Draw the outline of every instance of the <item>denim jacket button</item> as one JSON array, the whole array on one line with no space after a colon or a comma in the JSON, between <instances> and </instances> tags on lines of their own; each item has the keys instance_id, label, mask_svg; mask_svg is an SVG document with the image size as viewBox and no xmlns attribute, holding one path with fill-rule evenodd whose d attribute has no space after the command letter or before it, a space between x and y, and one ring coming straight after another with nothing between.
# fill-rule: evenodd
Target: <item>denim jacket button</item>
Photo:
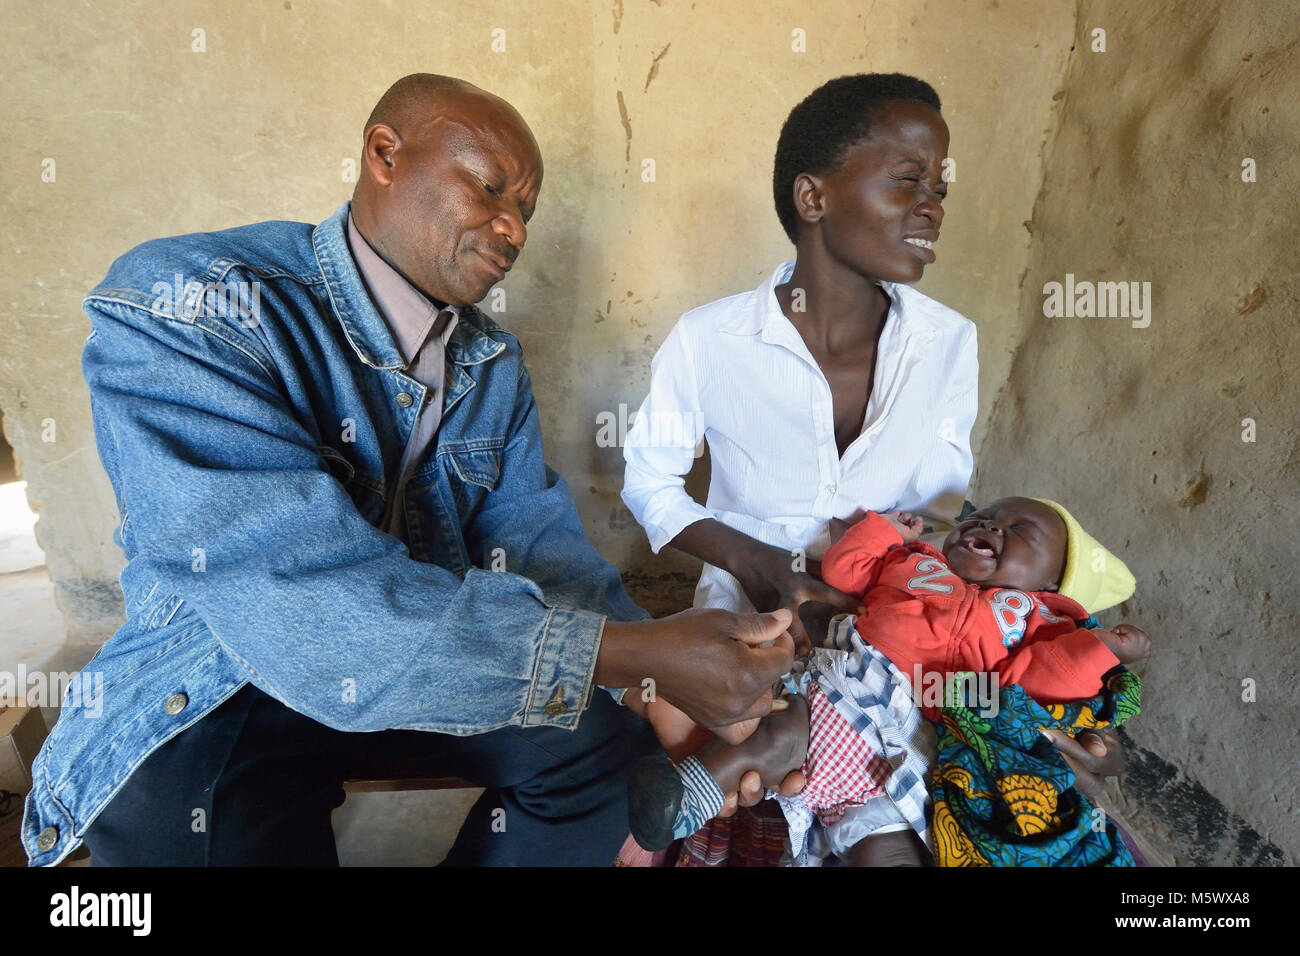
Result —
<instances>
[{"instance_id":1,"label":"denim jacket button","mask_svg":"<svg viewBox=\"0 0 1300 956\"><path fill-rule=\"evenodd\" d=\"M57 828L52 826L44 829L38 835L36 844L38 852L46 852L54 848L58 841L59 833Z\"/></svg>"},{"instance_id":2,"label":"denim jacket button","mask_svg":"<svg viewBox=\"0 0 1300 956\"><path fill-rule=\"evenodd\" d=\"M164 707L165 712L170 715L174 715L178 714L185 709L188 704L188 696L184 693L175 693L166 700Z\"/></svg>"},{"instance_id":3,"label":"denim jacket button","mask_svg":"<svg viewBox=\"0 0 1300 956\"><path fill-rule=\"evenodd\" d=\"M412 407L414 400L411 394L402 391L396 395L396 404L401 407L405 408Z\"/></svg>"},{"instance_id":4,"label":"denim jacket button","mask_svg":"<svg viewBox=\"0 0 1300 956\"><path fill-rule=\"evenodd\" d=\"M560 716L567 712L568 706L563 697L563 687L559 686L556 690L554 695L544 708L546 713L551 716Z\"/></svg>"}]
</instances>

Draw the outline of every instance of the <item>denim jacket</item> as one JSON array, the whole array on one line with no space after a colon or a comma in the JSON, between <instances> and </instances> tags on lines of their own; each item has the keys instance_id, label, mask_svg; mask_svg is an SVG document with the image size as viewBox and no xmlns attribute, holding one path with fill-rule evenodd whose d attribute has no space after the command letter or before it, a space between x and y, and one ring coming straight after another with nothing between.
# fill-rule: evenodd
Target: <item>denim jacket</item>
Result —
<instances>
[{"instance_id":1,"label":"denim jacket","mask_svg":"<svg viewBox=\"0 0 1300 956\"><path fill-rule=\"evenodd\" d=\"M406 494L408 546L376 529L424 394L366 292L345 240L348 204L319 226L283 221L146 242L120 258L83 304L92 322L83 357L100 457L113 486L122 522L114 536L128 561L120 577L128 619L82 671L32 769L34 785L25 805L22 840L33 865L55 865L78 846L88 826L150 753L250 683L306 716L343 732L404 728L468 735L514 725L574 728L589 699L604 621L647 618L626 594L618 572L588 542L566 483L545 465L538 414L518 340L469 307L448 342L444 415L433 452L415 470Z\"/></svg>"}]
</instances>

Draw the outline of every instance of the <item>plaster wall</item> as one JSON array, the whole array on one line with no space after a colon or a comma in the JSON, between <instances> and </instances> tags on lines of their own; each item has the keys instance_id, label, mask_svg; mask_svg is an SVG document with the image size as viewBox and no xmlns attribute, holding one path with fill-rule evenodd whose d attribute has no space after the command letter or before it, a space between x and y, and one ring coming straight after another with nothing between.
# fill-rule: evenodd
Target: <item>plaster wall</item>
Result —
<instances>
[{"instance_id":1,"label":"plaster wall","mask_svg":"<svg viewBox=\"0 0 1300 956\"><path fill-rule=\"evenodd\" d=\"M117 255L147 238L282 218L319 222L350 195L362 123L392 80L414 70L457 74L513 101L533 126L547 162L546 188L498 320L521 335L532 371L552 463L568 478L593 540L638 583L637 597L662 612L688 601L694 566L681 556L653 556L620 501L622 453L596 444L597 415L639 405L653 352L683 310L756 285L790 250L772 210L770 180L774 142L787 110L822 81L847 72L900 70L925 77L940 91L957 164L937 259L920 286L979 325L981 370L975 499L1023 489L1060 499L1131 564L1140 588L1122 615L1149 628L1156 642L1143 718L1132 728L1130 770L1115 798L1179 862L1297 862L1297 707L1285 693L1298 669L1292 628L1300 608L1286 575L1296 562L1295 351L1295 153L1298 12L1283 0L1234 4L1043 0L712 3L671 0L344 3L322 0L28 5L2 0L8 28L0 43L4 127L0 232L0 413L27 485L68 633L67 666L77 665L121 623L115 502L97 458L79 356L88 325L79 303ZM1082 280L1151 282L1153 315L1146 329L1121 319L1044 317L1042 286L1069 273ZM1256 160L1256 182L1241 182L1243 158ZM1092 52L1094 28L1106 29L1107 51ZM1255 420L1255 442L1242 441L1245 418Z\"/></svg>"},{"instance_id":2,"label":"plaster wall","mask_svg":"<svg viewBox=\"0 0 1300 956\"><path fill-rule=\"evenodd\" d=\"M1300 860L1300 809L1297 805L1300 717L1293 690L1300 667L1300 599L1295 588L1300 477L1296 454L1300 283L1295 131L1300 125L1300 8L1291 3L1124 3L1090 0L1080 5L1076 46L1064 84L1059 126L1047 149L1043 185L1032 215L1029 269L1021 289L1010 374L994 399L973 482L978 501L1027 490L1057 500L1127 562L1139 582L1135 597L1103 620L1141 624L1153 636L1154 654L1144 670L1143 716L1132 724L1129 769L1114 793L1139 826L1179 863L1258 864ZM1068 275L1076 281L1150 283L1150 318L1045 316L1045 285ZM1105 29L1106 52L1093 52L1093 29Z\"/></svg>"},{"instance_id":3,"label":"plaster wall","mask_svg":"<svg viewBox=\"0 0 1300 956\"><path fill-rule=\"evenodd\" d=\"M690 572L685 559L654 559L621 502L622 452L596 446L597 414L639 406L651 356L681 311L753 286L791 252L772 209L770 175L776 137L788 109L825 79L848 72L901 70L927 77L943 97L957 166L939 258L922 288L980 322L985 406L1010 365L1016 282L1027 261L1029 237L1023 226L1037 192L1041 152L1070 45L1075 6L1064 1L996 0L973 17L961 2L684 3L679 0L448 4L303 1L86 4L56 1L38 8L4 0L9 28L0 42L6 136L0 148L5 214L0 221L0 408L25 479L72 646L88 650L112 634L121 619L115 504L97 457L79 355L89 325L79 305L116 256L148 238L280 218L319 222L352 193L344 165L358 157L361 127L376 99L395 78L412 71L452 72L505 97L531 122L545 155L546 181L525 254L508 278L501 322L521 335L532 371L551 461L568 479L593 538L609 558L633 573ZM647 158L655 163L653 182L642 179Z\"/></svg>"}]
</instances>

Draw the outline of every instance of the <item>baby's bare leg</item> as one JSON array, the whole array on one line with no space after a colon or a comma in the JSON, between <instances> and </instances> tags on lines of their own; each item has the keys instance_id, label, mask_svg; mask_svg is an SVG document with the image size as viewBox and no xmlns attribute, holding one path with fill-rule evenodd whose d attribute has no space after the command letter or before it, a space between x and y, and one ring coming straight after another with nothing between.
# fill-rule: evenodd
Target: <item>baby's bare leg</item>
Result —
<instances>
[{"instance_id":1,"label":"baby's bare leg","mask_svg":"<svg viewBox=\"0 0 1300 956\"><path fill-rule=\"evenodd\" d=\"M871 835L854 845L849 852L848 865L863 867L924 866L928 852L914 831L909 829Z\"/></svg>"}]
</instances>

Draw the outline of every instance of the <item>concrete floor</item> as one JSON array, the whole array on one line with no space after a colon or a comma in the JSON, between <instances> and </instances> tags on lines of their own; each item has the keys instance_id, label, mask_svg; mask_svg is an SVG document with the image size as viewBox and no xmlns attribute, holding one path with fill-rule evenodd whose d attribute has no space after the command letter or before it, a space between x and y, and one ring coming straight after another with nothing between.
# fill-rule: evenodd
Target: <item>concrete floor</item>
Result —
<instances>
[{"instance_id":1,"label":"concrete floor","mask_svg":"<svg viewBox=\"0 0 1300 956\"><path fill-rule=\"evenodd\" d=\"M340 864L344 866L434 866L443 859L454 841L464 819L482 791L478 789L350 794L344 804L334 812L333 825L337 842Z\"/></svg>"},{"instance_id":2,"label":"concrete floor","mask_svg":"<svg viewBox=\"0 0 1300 956\"><path fill-rule=\"evenodd\" d=\"M65 642L66 632L62 617L55 603L53 588L45 563L45 555L36 542L34 530L37 517L28 507L25 492L26 482L14 481L0 485L0 670L16 673L22 665L30 672L48 666Z\"/></svg>"},{"instance_id":3,"label":"concrete floor","mask_svg":"<svg viewBox=\"0 0 1300 956\"><path fill-rule=\"evenodd\" d=\"M480 789L351 794L333 817L340 861L343 866L433 866L444 858ZM66 640L66 633L42 552L33 533L37 516L28 508L23 481L0 484L0 670L15 673L22 667L29 673L45 668L58 669L57 662ZM45 709L47 723L52 726L58 710Z\"/></svg>"}]
</instances>

